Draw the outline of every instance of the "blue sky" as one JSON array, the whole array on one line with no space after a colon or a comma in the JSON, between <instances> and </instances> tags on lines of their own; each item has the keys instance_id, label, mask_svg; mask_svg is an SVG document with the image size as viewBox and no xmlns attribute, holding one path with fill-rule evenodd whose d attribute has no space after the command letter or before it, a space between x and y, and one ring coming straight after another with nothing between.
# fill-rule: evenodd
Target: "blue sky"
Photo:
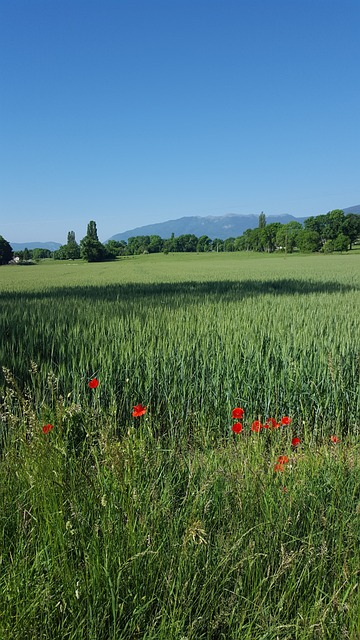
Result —
<instances>
[{"instance_id":1,"label":"blue sky","mask_svg":"<svg viewBox=\"0 0 360 640\"><path fill-rule=\"evenodd\" d=\"M74 230L79 241L85 234L88 221L95 219L101 241L128 229L189 215L266 214L289 213L296 216L318 215L335 208L359 205L360 97L360 50L359 45L360 1L354 0L0 0L0 235L13 242L56 241L65 244L68 230Z\"/></svg>"}]
</instances>

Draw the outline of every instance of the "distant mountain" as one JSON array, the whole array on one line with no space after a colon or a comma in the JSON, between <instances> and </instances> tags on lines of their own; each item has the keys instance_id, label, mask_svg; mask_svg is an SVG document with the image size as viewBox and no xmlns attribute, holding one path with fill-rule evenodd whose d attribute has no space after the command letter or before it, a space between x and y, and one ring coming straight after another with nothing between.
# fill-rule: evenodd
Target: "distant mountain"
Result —
<instances>
[{"instance_id":1,"label":"distant mountain","mask_svg":"<svg viewBox=\"0 0 360 640\"><path fill-rule=\"evenodd\" d=\"M356 214L360 214L360 205L356 205L356 206L345 208L347 209L343 209L344 213L347 214L352 213Z\"/></svg>"},{"instance_id":2,"label":"distant mountain","mask_svg":"<svg viewBox=\"0 0 360 640\"><path fill-rule=\"evenodd\" d=\"M206 235L213 240L214 238L224 239L241 236L247 229L258 227L259 215L248 215L228 214L223 216L211 216L203 217L197 216L183 217L179 219L138 227L113 236L109 239L118 241L123 240L127 241L131 237L141 235L157 235L164 239L170 238L173 232L176 237L186 234L193 234L198 237ZM301 223L307 218L297 218L288 214L274 216L266 216L267 224L278 222L285 224L292 221L297 221Z\"/></svg>"},{"instance_id":3,"label":"distant mountain","mask_svg":"<svg viewBox=\"0 0 360 640\"><path fill-rule=\"evenodd\" d=\"M39 242L21 243L9 242L14 252L24 250L25 248L30 249L40 248L45 249L49 249L50 251L54 251L58 249L61 245L55 242Z\"/></svg>"}]
</instances>

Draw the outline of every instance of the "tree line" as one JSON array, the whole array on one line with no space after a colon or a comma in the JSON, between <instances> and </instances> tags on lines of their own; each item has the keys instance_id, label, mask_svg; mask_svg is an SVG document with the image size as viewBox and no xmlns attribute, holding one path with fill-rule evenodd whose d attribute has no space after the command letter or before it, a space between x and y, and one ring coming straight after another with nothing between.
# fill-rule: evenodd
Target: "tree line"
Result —
<instances>
[{"instance_id":1,"label":"tree line","mask_svg":"<svg viewBox=\"0 0 360 640\"><path fill-rule=\"evenodd\" d=\"M0 264L7 264L14 256L18 256L23 263L38 259L52 257L57 260L83 259L89 262L112 260L119 256L128 256L146 253L197 252L215 252L251 251L272 253L276 251L291 253L295 250L303 252L320 252L349 251L360 236L360 215L351 213L345 215L342 210L337 209L322 215L307 218L303 225L295 220L286 224L278 223L267 224L265 215L260 213L258 227L246 230L242 236L228 238L224 240L218 238L212 239L205 235L198 237L193 234L184 234L177 237L173 235L168 239L163 239L157 235L142 235L131 237L126 241L109 240L105 245L99 241L95 221L89 221L86 236L77 244L74 231L68 231L67 242L54 252L44 249L23 250L14 253L6 240L0 236Z\"/></svg>"},{"instance_id":2,"label":"tree line","mask_svg":"<svg viewBox=\"0 0 360 640\"><path fill-rule=\"evenodd\" d=\"M267 224L265 215L260 213L258 227L246 230L242 236L228 238L224 240L218 238L212 239L205 235L198 237L193 234L184 234L177 237L173 235L168 239L163 239L157 235L142 235L130 237L127 242L123 240L119 241L111 240L106 243L106 247L117 256L138 255L143 253L196 252L220 252L246 251L267 252L282 251L290 254L296 249L302 252L327 252L351 250L352 246L360 236L360 215L351 213L345 215L342 210L334 210L326 214L308 218L303 225L295 220L286 224L278 223Z\"/></svg>"}]
</instances>

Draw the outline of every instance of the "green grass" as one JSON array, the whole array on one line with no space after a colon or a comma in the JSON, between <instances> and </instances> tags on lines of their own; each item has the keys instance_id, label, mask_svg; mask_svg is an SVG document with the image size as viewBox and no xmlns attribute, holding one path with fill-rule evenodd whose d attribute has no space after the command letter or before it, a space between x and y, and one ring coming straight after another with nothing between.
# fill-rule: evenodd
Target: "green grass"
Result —
<instances>
[{"instance_id":1,"label":"green grass","mask_svg":"<svg viewBox=\"0 0 360 640\"><path fill-rule=\"evenodd\" d=\"M0 387L0 532L0 638L9 639L130 640L278 640L359 639L360 534L359 378L360 366L360 256L354 253L336 256L257 256L252 254L146 255L103 264L46 262L29 268L7 267L0 269L0 363L6 368ZM292 416L291 426L255 433L250 430L251 421L268 417ZM231 411L236 405L245 408L244 431L238 435L231 433ZM148 406L145 417L131 417L132 406L140 402ZM279 455L291 458L283 473L273 471ZM90 390L87 383L96 374L100 387ZM299 448L290 446L294 434L302 440ZM48 421L55 426L47 435L41 429ZM342 440L334 446L328 438L334 433Z\"/></svg>"}]
</instances>

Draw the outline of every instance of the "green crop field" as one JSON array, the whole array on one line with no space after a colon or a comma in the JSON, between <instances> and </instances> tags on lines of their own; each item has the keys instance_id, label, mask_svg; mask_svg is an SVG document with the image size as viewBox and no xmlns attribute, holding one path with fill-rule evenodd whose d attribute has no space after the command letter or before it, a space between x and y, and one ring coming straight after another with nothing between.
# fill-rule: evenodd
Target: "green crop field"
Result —
<instances>
[{"instance_id":1,"label":"green crop field","mask_svg":"<svg viewBox=\"0 0 360 640\"><path fill-rule=\"evenodd\" d=\"M57 262L49 260L33 266L10 266L0 268L0 521L0 638L9 639L130 640L304 640L320 638L358 640L360 599L360 254L355 251L344 255L160 254L124 258L112 263ZM232 432L232 409L244 408L241 433ZM254 420L264 424L272 416L277 428L251 429ZM131 409L140 403L146 407L146 414L133 418ZM278 456L289 459L275 471ZM100 382L95 389L88 386L94 377Z\"/></svg>"}]
</instances>

